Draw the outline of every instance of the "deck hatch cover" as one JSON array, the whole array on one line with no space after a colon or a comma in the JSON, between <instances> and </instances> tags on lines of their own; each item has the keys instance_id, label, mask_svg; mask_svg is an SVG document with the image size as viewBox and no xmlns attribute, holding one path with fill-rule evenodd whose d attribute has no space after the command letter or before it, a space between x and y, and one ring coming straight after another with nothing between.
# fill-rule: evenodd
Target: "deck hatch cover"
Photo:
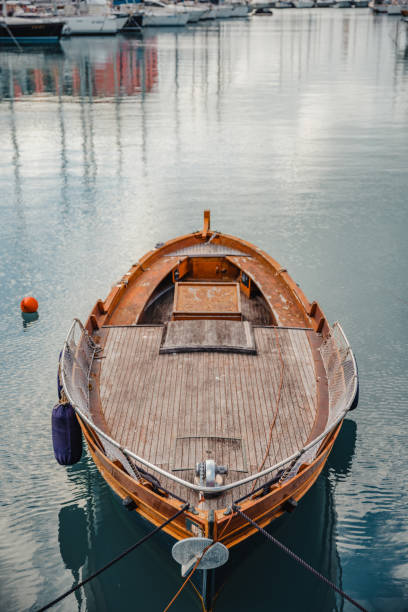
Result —
<instances>
[{"instance_id":1,"label":"deck hatch cover","mask_svg":"<svg viewBox=\"0 0 408 612\"><path fill-rule=\"evenodd\" d=\"M247 321L240 321L198 319L194 320L186 320L172 321L166 324L163 333L160 349L160 354L183 352L211 352L244 353L253 355L257 353L255 340L251 324Z\"/></svg>"}]
</instances>

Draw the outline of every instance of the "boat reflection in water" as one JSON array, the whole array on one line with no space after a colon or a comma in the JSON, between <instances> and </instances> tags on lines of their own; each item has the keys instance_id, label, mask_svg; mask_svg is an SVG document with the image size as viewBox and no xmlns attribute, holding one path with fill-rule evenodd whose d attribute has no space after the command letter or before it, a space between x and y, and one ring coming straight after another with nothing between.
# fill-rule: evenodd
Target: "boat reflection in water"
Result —
<instances>
[{"instance_id":1,"label":"boat reflection in water","mask_svg":"<svg viewBox=\"0 0 408 612\"><path fill-rule=\"evenodd\" d=\"M61 96L82 96L102 98L130 96L144 91L148 92L152 90L158 79L157 51L155 38L132 38L118 37L114 39L106 38L97 38L68 39L52 48L38 46L17 51L10 49L0 55L0 64L3 75L1 82L0 99L18 99L25 96L51 94Z\"/></svg>"},{"instance_id":2,"label":"boat reflection in water","mask_svg":"<svg viewBox=\"0 0 408 612\"><path fill-rule=\"evenodd\" d=\"M73 504L61 509L59 515L59 540L62 559L74 578L74 584L90 575L151 530L151 526L135 515L126 511L103 480L87 456L80 464L68 469L68 477L75 486L75 496L83 507ZM275 610L302 610L306 601L310 610L343 610L341 598L333 591L260 536L254 536L231 550L230 562L216 571L216 610L258 609L273 595ZM356 444L356 425L354 421L345 420L335 446L319 479L300 503L298 511L277 519L267 530L338 586L342 588L342 569L336 543L336 522L335 491L337 483L346 479L350 472ZM137 593L140 610L145 605L154 610L164 608L182 582L179 565L169 563L169 552L173 541L165 533L159 533L145 546L138 549L90 582L76 596L79 608L85 595L87 610L111 610L131 603ZM201 607L193 588L189 587L182 592L178 603L186 609L198 611Z\"/></svg>"}]
</instances>

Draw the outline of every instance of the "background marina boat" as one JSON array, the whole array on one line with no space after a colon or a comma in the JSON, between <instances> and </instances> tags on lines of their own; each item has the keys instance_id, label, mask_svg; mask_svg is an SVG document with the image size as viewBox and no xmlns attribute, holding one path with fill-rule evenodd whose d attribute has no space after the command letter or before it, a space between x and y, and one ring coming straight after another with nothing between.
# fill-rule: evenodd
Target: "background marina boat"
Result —
<instances>
[{"instance_id":1,"label":"background marina boat","mask_svg":"<svg viewBox=\"0 0 408 612\"><path fill-rule=\"evenodd\" d=\"M215 16L216 19L226 19L231 17L232 16L233 8L231 4L229 3L223 2L225 3L214 4L213 9Z\"/></svg>"},{"instance_id":2,"label":"background marina boat","mask_svg":"<svg viewBox=\"0 0 408 612\"><path fill-rule=\"evenodd\" d=\"M321 8L329 8L334 6L335 2L335 0L316 0L316 7Z\"/></svg>"},{"instance_id":3,"label":"background marina boat","mask_svg":"<svg viewBox=\"0 0 408 612\"><path fill-rule=\"evenodd\" d=\"M337 0L334 6L337 8L351 8L352 4L351 0Z\"/></svg>"},{"instance_id":4,"label":"background marina boat","mask_svg":"<svg viewBox=\"0 0 408 612\"><path fill-rule=\"evenodd\" d=\"M313 8L315 5L314 0L293 0L293 4L295 8Z\"/></svg>"},{"instance_id":5,"label":"background marina boat","mask_svg":"<svg viewBox=\"0 0 408 612\"><path fill-rule=\"evenodd\" d=\"M166 4L157 0L148 0L140 10L143 14L143 27L160 27L173 26L181 27L186 25L189 19L190 14L188 10L182 6Z\"/></svg>"},{"instance_id":6,"label":"background marina boat","mask_svg":"<svg viewBox=\"0 0 408 612\"><path fill-rule=\"evenodd\" d=\"M217 545L226 561L229 549L252 535L255 529L234 510L238 507L263 527L294 507L315 482L327 460L347 411L355 407L359 393L354 355L339 323L330 327L318 303L310 303L282 266L256 247L240 239L210 230L208 210L202 230L158 245L129 270L104 301L98 300L84 327L75 319L63 348L59 376L66 399L54 411L54 425L70 404L74 407L91 455L104 478L127 505L155 525L172 516L184 501L184 514L164 528L178 543L173 550L174 559L183 558L184 572L193 566L184 558L190 546L201 546L204 538ZM82 455L75 437L69 429L70 448L61 441L55 424L54 449L58 461L73 463Z\"/></svg>"},{"instance_id":7,"label":"background marina boat","mask_svg":"<svg viewBox=\"0 0 408 612\"><path fill-rule=\"evenodd\" d=\"M249 13L249 7L248 3L244 2L232 2L232 12L231 17L234 18L243 18L248 17Z\"/></svg>"},{"instance_id":8,"label":"background marina boat","mask_svg":"<svg viewBox=\"0 0 408 612\"><path fill-rule=\"evenodd\" d=\"M178 4L177 6L181 7L187 10L189 14L188 23L197 23L204 15L208 9L205 4L201 4L194 2L190 2L186 1L188 2L183 2Z\"/></svg>"},{"instance_id":9,"label":"background marina boat","mask_svg":"<svg viewBox=\"0 0 408 612\"><path fill-rule=\"evenodd\" d=\"M212 3L206 4L205 2L206 9L205 13L201 16L200 20L202 21L215 20L216 18L216 14L215 7Z\"/></svg>"},{"instance_id":10,"label":"background marina boat","mask_svg":"<svg viewBox=\"0 0 408 612\"><path fill-rule=\"evenodd\" d=\"M62 19L57 19L40 17L36 18L8 17L3 17L0 17L0 44L52 44L59 43L65 23Z\"/></svg>"},{"instance_id":11,"label":"background marina boat","mask_svg":"<svg viewBox=\"0 0 408 612\"><path fill-rule=\"evenodd\" d=\"M63 35L116 35L124 26L130 17L126 16L117 16L113 14L102 16L92 15L70 16L65 18L65 26L63 30Z\"/></svg>"},{"instance_id":12,"label":"background marina boat","mask_svg":"<svg viewBox=\"0 0 408 612\"><path fill-rule=\"evenodd\" d=\"M387 4L387 14L393 16L397 16L401 15L401 4L392 2Z\"/></svg>"},{"instance_id":13,"label":"background marina boat","mask_svg":"<svg viewBox=\"0 0 408 612\"><path fill-rule=\"evenodd\" d=\"M380 13L385 14L387 14L387 5L382 1L384 0L375 0L371 2L369 2L369 6L371 10L375 13L380 14Z\"/></svg>"},{"instance_id":14,"label":"background marina boat","mask_svg":"<svg viewBox=\"0 0 408 612\"><path fill-rule=\"evenodd\" d=\"M279 9L293 8L293 3L285 0L278 0L275 4L274 8Z\"/></svg>"},{"instance_id":15,"label":"background marina boat","mask_svg":"<svg viewBox=\"0 0 408 612\"><path fill-rule=\"evenodd\" d=\"M63 35L114 35L123 28L129 18L127 14L121 15L114 13L106 0L88 0L74 6L65 6L62 12L65 20L66 24L63 30Z\"/></svg>"},{"instance_id":16,"label":"background marina boat","mask_svg":"<svg viewBox=\"0 0 408 612\"><path fill-rule=\"evenodd\" d=\"M206 8L194 7L186 7L186 11L187 10L189 14L187 23L198 23L207 11L207 9Z\"/></svg>"}]
</instances>

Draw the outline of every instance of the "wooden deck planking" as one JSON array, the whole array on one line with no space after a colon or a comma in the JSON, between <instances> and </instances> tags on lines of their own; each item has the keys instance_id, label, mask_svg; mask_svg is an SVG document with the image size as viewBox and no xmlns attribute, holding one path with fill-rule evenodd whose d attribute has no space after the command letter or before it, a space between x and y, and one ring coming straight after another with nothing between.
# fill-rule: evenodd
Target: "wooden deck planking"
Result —
<instances>
[{"instance_id":1,"label":"wooden deck planking","mask_svg":"<svg viewBox=\"0 0 408 612\"><path fill-rule=\"evenodd\" d=\"M149 461L171 471L178 436L218 436L242 439L249 472L257 472L266 452L271 424L275 414L281 369L276 342L277 332L285 365L282 392L268 456L263 467L268 467L299 449L310 434L316 415L316 384L313 356L304 330L277 330L270 328L254 328L258 355L222 353L188 353L159 355L162 327L109 328L101 369L100 394L104 415L111 435L121 443ZM198 461L205 459L205 438L180 444L184 455L177 458L179 466L194 468ZM244 473L233 470L239 463L237 444L222 446L223 461L229 468L228 482L243 477ZM222 507L240 495L236 490L232 493L210 501L213 508ZM182 496L187 496L184 488L160 477L163 484ZM193 480L194 470L174 473L188 480ZM224 461L224 448L228 449L228 460ZM197 448L201 448L202 457L197 457ZM220 457L213 457L220 464Z\"/></svg>"},{"instance_id":2,"label":"wooden deck planking","mask_svg":"<svg viewBox=\"0 0 408 612\"><path fill-rule=\"evenodd\" d=\"M299 367L299 372L306 395L307 401L307 407L309 411L308 418L310 426L313 424L316 411L315 407L316 389L316 378L313 359L310 349L310 346L306 334L301 336L292 330L288 330L289 335L296 350L303 350L303 358L300 362Z\"/></svg>"}]
</instances>

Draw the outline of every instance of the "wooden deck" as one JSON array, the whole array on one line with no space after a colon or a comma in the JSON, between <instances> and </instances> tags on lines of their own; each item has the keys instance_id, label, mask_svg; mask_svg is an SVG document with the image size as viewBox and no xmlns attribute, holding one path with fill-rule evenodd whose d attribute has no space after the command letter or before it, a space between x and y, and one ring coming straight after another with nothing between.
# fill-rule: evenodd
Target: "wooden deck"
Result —
<instances>
[{"instance_id":1,"label":"wooden deck","mask_svg":"<svg viewBox=\"0 0 408 612\"><path fill-rule=\"evenodd\" d=\"M257 355L206 352L196 353L159 354L163 333L163 326L105 327L103 358L100 362L100 394L101 408L94 406L93 410L102 409L110 435L124 446L157 465L193 483L195 463L213 457L217 463L228 466L227 483L258 471L266 452L271 425L276 415L269 452L264 467L270 466L301 448L309 436L318 415L318 388L315 365L317 351L307 337L312 331L254 327ZM250 489L250 485L205 502L208 508L222 508ZM159 476L163 485L196 504L198 495ZM282 389L278 404L279 388L283 376Z\"/></svg>"}]
</instances>

